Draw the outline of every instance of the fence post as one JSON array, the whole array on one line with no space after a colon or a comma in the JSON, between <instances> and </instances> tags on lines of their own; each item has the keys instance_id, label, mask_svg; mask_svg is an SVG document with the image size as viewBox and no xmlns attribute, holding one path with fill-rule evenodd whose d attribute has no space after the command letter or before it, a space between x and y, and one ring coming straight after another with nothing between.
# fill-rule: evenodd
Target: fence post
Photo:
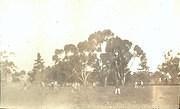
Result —
<instances>
[{"instance_id":1,"label":"fence post","mask_svg":"<svg viewBox=\"0 0 180 109\"><path fill-rule=\"evenodd\" d=\"M177 98L178 102L178 109L180 109L180 95L178 95L178 100Z\"/></svg>"},{"instance_id":2,"label":"fence post","mask_svg":"<svg viewBox=\"0 0 180 109\"><path fill-rule=\"evenodd\" d=\"M2 79L1 74L2 72L0 70L0 107L2 104Z\"/></svg>"},{"instance_id":3,"label":"fence post","mask_svg":"<svg viewBox=\"0 0 180 109\"><path fill-rule=\"evenodd\" d=\"M180 109L180 95L177 97L179 98L178 101L179 109Z\"/></svg>"}]
</instances>

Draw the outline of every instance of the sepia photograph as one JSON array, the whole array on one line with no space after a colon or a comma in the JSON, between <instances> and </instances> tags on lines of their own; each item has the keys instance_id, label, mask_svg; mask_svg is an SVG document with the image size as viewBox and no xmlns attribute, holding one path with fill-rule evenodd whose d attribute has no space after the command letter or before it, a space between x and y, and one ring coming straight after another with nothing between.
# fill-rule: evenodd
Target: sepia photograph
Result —
<instances>
[{"instance_id":1,"label":"sepia photograph","mask_svg":"<svg viewBox=\"0 0 180 109\"><path fill-rule=\"evenodd\" d=\"M180 0L0 0L0 109L180 109Z\"/></svg>"}]
</instances>

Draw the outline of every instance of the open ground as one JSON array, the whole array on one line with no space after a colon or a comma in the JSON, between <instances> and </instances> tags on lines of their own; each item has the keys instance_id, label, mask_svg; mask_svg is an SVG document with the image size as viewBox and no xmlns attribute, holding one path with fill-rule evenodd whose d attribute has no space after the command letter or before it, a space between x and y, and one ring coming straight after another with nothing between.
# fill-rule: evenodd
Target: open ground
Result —
<instances>
[{"instance_id":1,"label":"open ground","mask_svg":"<svg viewBox=\"0 0 180 109\"><path fill-rule=\"evenodd\" d=\"M114 87L110 86L106 87L81 87L79 91L76 91L71 88L73 87L58 87L58 89L54 90L50 90L49 88L45 87L44 88L36 86L37 85L32 86L27 90L23 90L22 88L18 88L17 84L13 84L15 85L9 85L3 88L2 91L2 105L10 108L11 107L14 109L178 109L178 97L180 94L180 87L178 86L144 86L144 88L125 87L121 87L121 94L119 95L115 95L114 92Z\"/></svg>"}]
</instances>

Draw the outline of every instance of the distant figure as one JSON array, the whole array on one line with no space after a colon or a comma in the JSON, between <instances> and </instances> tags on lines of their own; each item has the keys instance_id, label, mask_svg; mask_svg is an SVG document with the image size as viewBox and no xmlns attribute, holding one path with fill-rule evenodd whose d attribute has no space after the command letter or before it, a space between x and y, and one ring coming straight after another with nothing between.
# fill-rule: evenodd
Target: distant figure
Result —
<instances>
[{"instance_id":1,"label":"distant figure","mask_svg":"<svg viewBox=\"0 0 180 109\"><path fill-rule=\"evenodd\" d=\"M120 92L121 94L120 88L115 88L115 95L120 95Z\"/></svg>"},{"instance_id":2,"label":"distant figure","mask_svg":"<svg viewBox=\"0 0 180 109\"><path fill-rule=\"evenodd\" d=\"M72 83L67 83L69 82L65 83L62 85L65 87L71 87L72 85Z\"/></svg>"},{"instance_id":3,"label":"distant figure","mask_svg":"<svg viewBox=\"0 0 180 109\"><path fill-rule=\"evenodd\" d=\"M143 89L144 88L144 84L143 81L140 81L140 85Z\"/></svg>"},{"instance_id":4,"label":"distant figure","mask_svg":"<svg viewBox=\"0 0 180 109\"><path fill-rule=\"evenodd\" d=\"M45 87L45 83L41 81L40 83L41 87L45 88L43 87Z\"/></svg>"},{"instance_id":5,"label":"distant figure","mask_svg":"<svg viewBox=\"0 0 180 109\"><path fill-rule=\"evenodd\" d=\"M80 83L79 82L75 82L73 83L72 84L72 92L79 91L80 89Z\"/></svg>"},{"instance_id":6,"label":"distant figure","mask_svg":"<svg viewBox=\"0 0 180 109\"><path fill-rule=\"evenodd\" d=\"M48 85L48 86L50 90L54 90L54 82L50 82Z\"/></svg>"},{"instance_id":7,"label":"distant figure","mask_svg":"<svg viewBox=\"0 0 180 109\"><path fill-rule=\"evenodd\" d=\"M119 86L117 84L115 87L115 95L120 95L121 91Z\"/></svg>"},{"instance_id":8,"label":"distant figure","mask_svg":"<svg viewBox=\"0 0 180 109\"><path fill-rule=\"evenodd\" d=\"M58 82L56 81L54 81L54 89L52 90L57 90L58 88Z\"/></svg>"},{"instance_id":9,"label":"distant figure","mask_svg":"<svg viewBox=\"0 0 180 109\"><path fill-rule=\"evenodd\" d=\"M28 86L27 83L24 83L23 86L23 90L27 90Z\"/></svg>"},{"instance_id":10,"label":"distant figure","mask_svg":"<svg viewBox=\"0 0 180 109\"><path fill-rule=\"evenodd\" d=\"M97 83L95 82L93 82L92 85L94 87L96 87Z\"/></svg>"},{"instance_id":11,"label":"distant figure","mask_svg":"<svg viewBox=\"0 0 180 109\"><path fill-rule=\"evenodd\" d=\"M141 87L144 88L144 84L143 81L138 81L140 82L136 81L134 87L137 88Z\"/></svg>"},{"instance_id":12,"label":"distant figure","mask_svg":"<svg viewBox=\"0 0 180 109\"><path fill-rule=\"evenodd\" d=\"M77 87L79 91L80 89L80 84L81 83L77 82Z\"/></svg>"},{"instance_id":13,"label":"distant figure","mask_svg":"<svg viewBox=\"0 0 180 109\"><path fill-rule=\"evenodd\" d=\"M31 82L28 80L22 80L23 88L23 90L26 90L30 88Z\"/></svg>"},{"instance_id":14,"label":"distant figure","mask_svg":"<svg viewBox=\"0 0 180 109\"><path fill-rule=\"evenodd\" d=\"M136 80L135 85L135 86L133 87L138 88L138 82Z\"/></svg>"},{"instance_id":15,"label":"distant figure","mask_svg":"<svg viewBox=\"0 0 180 109\"><path fill-rule=\"evenodd\" d=\"M23 84L23 90L26 90L30 88L31 84L29 81L24 81Z\"/></svg>"}]
</instances>

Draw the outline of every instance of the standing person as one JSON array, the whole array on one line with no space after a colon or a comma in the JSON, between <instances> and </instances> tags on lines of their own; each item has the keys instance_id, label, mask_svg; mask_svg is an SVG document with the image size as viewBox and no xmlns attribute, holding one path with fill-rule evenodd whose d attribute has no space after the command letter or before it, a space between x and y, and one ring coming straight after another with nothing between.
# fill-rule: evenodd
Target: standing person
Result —
<instances>
[{"instance_id":1,"label":"standing person","mask_svg":"<svg viewBox=\"0 0 180 109\"><path fill-rule=\"evenodd\" d=\"M143 89L144 85L143 81L140 81L140 85Z\"/></svg>"},{"instance_id":2,"label":"standing person","mask_svg":"<svg viewBox=\"0 0 180 109\"><path fill-rule=\"evenodd\" d=\"M120 90L119 82L117 82L115 86L115 95L120 95L121 91Z\"/></svg>"},{"instance_id":3,"label":"standing person","mask_svg":"<svg viewBox=\"0 0 180 109\"><path fill-rule=\"evenodd\" d=\"M138 82L136 80L135 85L135 86L133 87L138 88Z\"/></svg>"}]
</instances>

